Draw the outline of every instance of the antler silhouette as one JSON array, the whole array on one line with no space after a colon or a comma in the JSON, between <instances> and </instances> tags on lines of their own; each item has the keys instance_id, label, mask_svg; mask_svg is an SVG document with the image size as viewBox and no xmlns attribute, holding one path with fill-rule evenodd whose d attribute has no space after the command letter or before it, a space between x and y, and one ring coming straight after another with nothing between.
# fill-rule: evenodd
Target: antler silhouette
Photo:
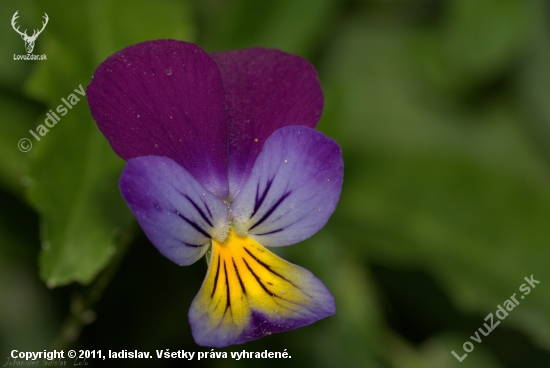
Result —
<instances>
[{"instance_id":1,"label":"antler silhouette","mask_svg":"<svg viewBox=\"0 0 550 368\"><path fill-rule=\"evenodd\" d=\"M13 16L11 22L11 24L14 30L24 38L24 39L29 37L28 36L26 33L26 29L24 33L20 31L19 30L19 25L16 29L16 20L19 16L18 13L18 11L16 11Z\"/></svg>"},{"instance_id":2,"label":"antler silhouette","mask_svg":"<svg viewBox=\"0 0 550 368\"><path fill-rule=\"evenodd\" d=\"M34 47L35 41L39 34L43 31L47 24L49 20L48 14L44 13L44 22L42 22L42 28L39 30L34 30L31 36L27 35L27 29L23 32L19 31L19 25L16 29L16 20L19 16L17 10L12 17L11 24L13 28L17 33L21 35L25 43L25 47L28 53L31 53Z\"/></svg>"},{"instance_id":3,"label":"antler silhouette","mask_svg":"<svg viewBox=\"0 0 550 368\"><path fill-rule=\"evenodd\" d=\"M45 22L42 23L42 28L38 31L39 30L34 30L33 35L30 37L36 39L41 32L43 31L47 24L49 20L49 18L47 14L45 12L44 15Z\"/></svg>"}]
</instances>

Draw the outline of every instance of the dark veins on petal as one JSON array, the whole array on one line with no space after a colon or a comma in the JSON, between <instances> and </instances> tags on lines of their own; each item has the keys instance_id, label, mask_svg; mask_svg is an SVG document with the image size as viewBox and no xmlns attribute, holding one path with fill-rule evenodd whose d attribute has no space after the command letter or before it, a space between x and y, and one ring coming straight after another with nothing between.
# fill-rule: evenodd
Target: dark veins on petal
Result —
<instances>
[{"instance_id":1,"label":"dark veins on petal","mask_svg":"<svg viewBox=\"0 0 550 368\"><path fill-rule=\"evenodd\" d=\"M257 188L255 198L255 203L254 207L253 214L255 214L259 208L260 208L268 193L271 187L273 181L273 177L267 181L266 187L262 194L261 194L259 198L260 184L260 183L257 184Z\"/></svg>"},{"instance_id":2,"label":"dark veins on petal","mask_svg":"<svg viewBox=\"0 0 550 368\"><path fill-rule=\"evenodd\" d=\"M266 269L273 274L288 282L294 286L298 288L295 284L283 276L272 269L271 266L267 265L267 264L260 260L256 257L245 247L244 248L245 252L249 254L255 261Z\"/></svg>"},{"instance_id":3,"label":"dark veins on petal","mask_svg":"<svg viewBox=\"0 0 550 368\"><path fill-rule=\"evenodd\" d=\"M199 248L205 245L206 244L195 245L197 244L192 244L184 242L181 242L186 246L195 248Z\"/></svg>"},{"instance_id":4,"label":"dark veins on petal","mask_svg":"<svg viewBox=\"0 0 550 368\"><path fill-rule=\"evenodd\" d=\"M182 214L178 211L173 212L176 214L190 225L196 230L208 238L211 238L211 236L203 229L193 221L187 218Z\"/></svg>"},{"instance_id":5,"label":"dark veins on petal","mask_svg":"<svg viewBox=\"0 0 550 368\"><path fill-rule=\"evenodd\" d=\"M263 223L278 207L292 192L290 191L282 195L276 203L266 212L262 218L249 228L249 230L251 230ZM281 229L280 230L276 230L273 232L277 232L283 230ZM254 217L254 214L251 216Z\"/></svg>"},{"instance_id":6,"label":"dark veins on petal","mask_svg":"<svg viewBox=\"0 0 550 368\"><path fill-rule=\"evenodd\" d=\"M268 235L280 232L286 229L286 226L275 230L264 233L258 234L254 234L257 236L261 236Z\"/></svg>"},{"instance_id":7,"label":"dark veins on petal","mask_svg":"<svg viewBox=\"0 0 550 368\"><path fill-rule=\"evenodd\" d=\"M256 280L265 292L269 295L273 297L277 297L277 295L276 295L267 289L267 287L262 283L260 279L254 272L244 258L242 258L245 264L248 269L252 274Z\"/></svg>"},{"instance_id":8,"label":"dark veins on petal","mask_svg":"<svg viewBox=\"0 0 550 368\"><path fill-rule=\"evenodd\" d=\"M230 293L230 289L228 280L228 276L227 272L226 263L224 259L224 270L225 274L226 290L226 307L225 311L227 311L227 309L231 307Z\"/></svg>"},{"instance_id":9,"label":"dark veins on petal","mask_svg":"<svg viewBox=\"0 0 550 368\"><path fill-rule=\"evenodd\" d=\"M210 217L210 218L207 217L204 212L188 195L178 191L178 192L186 198L199 213L204 220L212 227L213 227L212 222L212 216L209 208L207 204L204 202L203 203Z\"/></svg>"},{"instance_id":10,"label":"dark veins on petal","mask_svg":"<svg viewBox=\"0 0 550 368\"><path fill-rule=\"evenodd\" d=\"M213 296L217 287L218 279L219 275L220 261L220 255L218 255L217 268L214 282L214 286L211 294L211 298L213 298Z\"/></svg>"},{"instance_id":11,"label":"dark veins on petal","mask_svg":"<svg viewBox=\"0 0 550 368\"><path fill-rule=\"evenodd\" d=\"M247 295L245 287L240 276L238 269L233 258L232 257L232 261L234 268L236 272L237 277L241 286L243 294Z\"/></svg>"},{"instance_id":12,"label":"dark veins on petal","mask_svg":"<svg viewBox=\"0 0 550 368\"><path fill-rule=\"evenodd\" d=\"M311 312L311 308L298 302L287 299L283 295L278 295L267 286L273 287L274 283L261 278L258 273L254 271L254 267L261 266L271 274L287 282L297 288L308 297L312 297L297 285L278 272L274 270L272 266L259 259L249 247L243 247L246 254L241 258L246 268L250 273L264 292L271 297L274 298L274 302L280 307L288 310L304 318L309 318L309 313ZM218 253L217 262L213 288L211 294L211 303L216 303L215 311L225 299L226 305L223 314L225 316L229 310L233 318L231 298L231 287L228 276L227 263L230 264L230 272L232 264L244 296L248 298L247 291L240 272L233 256L230 263L228 259L223 259L223 266L221 265L222 257ZM225 298L221 295L215 302L214 296L218 287L218 281L225 277ZM252 310L253 314L253 320L256 322L269 324L269 320L265 319L259 321L255 318L256 312ZM222 324L224 317L218 321L218 328ZM280 328L286 329L288 326L279 325ZM220 276L220 269L222 270L223 276ZM281 303L284 301L292 305ZM261 252L261 248L256 250Z\"/></svg>"}]
</instances>

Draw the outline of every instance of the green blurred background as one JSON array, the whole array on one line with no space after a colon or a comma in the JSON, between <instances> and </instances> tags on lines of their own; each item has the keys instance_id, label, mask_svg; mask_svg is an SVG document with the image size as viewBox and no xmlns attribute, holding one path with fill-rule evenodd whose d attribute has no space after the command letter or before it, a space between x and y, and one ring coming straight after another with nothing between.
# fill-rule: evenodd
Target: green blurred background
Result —
<instances>
[{"instance_id":1,"label":"green blurred background","mask_svg":"<svg viewBox=\"0 0 550 368\"><path fill-rule=\"evenodd\" d=\"M276 0L43 1L1 0L0 11L0 358L5 359L11 350L78 349L211 351L194 344L186 314L207 270L204 261L182 269L161 256L142 234L118 193L117 180L124 163L112 151L92 120L85 100L81 100L39 143L27 132L43 122L47 112L80 85L86 88L97 65L112 53L137 42L165 37L195 42L209 52L257 46L278 48L310 59L318 71L326 98L324 114L318 128L341 144L345 162L345 182L339 206L326 227L308 241L279 251L286 258L307 268L323 280L336 297L337 315L298 330L274 335L223 351L289 351L292 360L145 360L90 361L89 366L165 367L180 366L223 367L260 366L437 368L466 367L550 367L550 4L542 0ZM469 339L489 315L515 292L530 274L541 282L488 337L478 344ZM10 26L11 16L19 9L21 28L38 29L45 11L50 22L36 41L35 54L47 54L47 61L14 61L12 54L25 54L23 42ZM470 340L476 347L461 364L450 352L464 355L463 342ZM21 138L30 138L35 146L26 154L19 151L16 145Z\"/></svg>"}]
</instances>

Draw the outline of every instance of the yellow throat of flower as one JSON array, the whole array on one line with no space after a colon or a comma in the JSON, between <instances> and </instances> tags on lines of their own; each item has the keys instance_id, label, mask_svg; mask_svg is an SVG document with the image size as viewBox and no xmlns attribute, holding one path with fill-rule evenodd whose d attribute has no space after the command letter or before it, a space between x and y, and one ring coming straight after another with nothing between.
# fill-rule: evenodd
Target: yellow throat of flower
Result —
<instances>
[{"instance_id":1,"label":"yellow throat of flower","mask_svg":"<svg viewBox=\"0 0 550 368\"><path fill-rule=\"evenodd\" d=\"M239 336L246 331L252 321L252 311L257 312L273 320L279 320L283 323L292 323L292 318L302 317L310 313L310 308L314 308L315 292L308 286L312 276L309 271L285 261L269 251L249 236L239 236L232 227L227 237L223 242L212 240L211 259L207 275L192 307L193 311L199 314L204 321L204 328L224 334Z\"/></svg>"}]
</instances>

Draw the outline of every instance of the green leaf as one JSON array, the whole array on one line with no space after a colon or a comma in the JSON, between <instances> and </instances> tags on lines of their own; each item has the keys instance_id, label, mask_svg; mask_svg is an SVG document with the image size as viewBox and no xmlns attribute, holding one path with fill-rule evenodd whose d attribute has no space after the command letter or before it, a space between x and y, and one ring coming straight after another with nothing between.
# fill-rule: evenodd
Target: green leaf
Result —
<instances>
[{"instance_id":1,"label":"green leaf","mask_svg":"<svg viewBox=\"0 0 550 368\"><path fill-rule=\"evenodd\" d=\"M170 38L171 39L192 41L195 32L192 22L190 21L191 11L184 2L173 0L165 0L153 2L145 0L140 0L129 2L121 1L98 0L90 3L90 8L92 27L92 34L88 41L94 48L95 57L100 61L117 51L127 46L149 40Z\"/></svg>"},{"instance_id":2,"label":"green leaf","mask_svg":"<svg viewBox=\"0 0 550 368\"><path fill-rule=\"evenodd\" d=\"M522 93L520 95L523 109L533 131L533 138L546 156L547 160L550 161L550 103L550 67L550 8L547 2L537 0L536 17L533 17L533 38L529 45L528 49L530 57L522 65L518 85L521 89Z\"/></svg>"},{"instance_id":3,"label":"green leaf","mask_svg":"<svg viewBox=\"0 0 550 368\"><path fill-rule=\"evenodd\" d=\"M217 11L210 11L214 7L213 0L200 2L199 5L205 14L206 24L202 31L201 42L207 50L217 51L229 49L238 49L250 47L265 47L278 48L285 51L306 56L311 54L318 43L321 43L324 36L328 36L330 27L338 14L338 2L334 0L291 0L269 1L240 0L232 2L221 3L216 1Z\"/></svg>"},{"instance_id":4,"label":"green leaf","mask_svg":"<svg viewBox=\"0 0 550 368\"><path fill-rule=\"evenodd\" d=\"M49 344L54 334L56 319L51 301L46 288L40 281L37 276L35 257L39 247L37 236L37 217L32 210L14 197L0 190L0 200L3 205L0 209L0 301L0 351L11 351L15 345L21 350L32 351L39 351Z\"/></svg>"},{"instance_id":5,"label":"green leaf","mask_svg":"<svg viewBox=\"0 0 550 368\"><path fill-rule=\"evenodd\" d=\"M378 26L364 20L349 25L335 41L332 52L321 70L330 99L321 128L335 135L345 154L346 174L341 201L328 227L349 247L378 263L427 269L440 282L460 310L485 316L513 295L520 296L519 288L531 274L541 282L502 323L527 333L546 349L550 349L550 273L548 266L550 230L550 183L547 166L525 129L530 123L517 107L516 93L490 93L473 106L450 95L440 94L418 71L425 60L417 58L414 46L422 42L426 30L408 26Z\"/></svg>"},{"instance_id":6,"label":"green leaf","mask_svg":"<svg viewBox=\"0 0 550 368\"><path fill-rule=\"evenodd\" d=\"M440 56L447 71L447 77L459 85L470 87L475 83L490 81L512 65L520 56L525 46L529 28L529 17L532 11L532 3L520 0L452 0L447 2L446 10L443 15L442 28L439 35Z\"/></svg>"},{"instance_id":7,"label":"green leaf","mask_svg":"<svg viewBox=\"0 0 550 368\"><path fill-rule=\"evenodd\" d=\"M309 270L324 283L334 296L337 308L336 314L311 326L288 333L288 345L301 352L311 352L311 346L317 347L308 359L316 367L352 366L377 368L383 366L376 360L382 349L381 334L385 332L382 322L382 313L378 302L374 283L361 258L357 256L331 232L324 229L312 237L301 243L288 247L270 249L286 259Z\"/></svg>"},{"instance_id":8,"label":"green leaf","mask_svg":"<svg viewBox=\"0 0 550 368\"><path fill-rule=\"evenodd\" d=\"M461 339L459 336L449 334L433 336L427 341L418 347L412 346L390 332L387 337L388 352L387 353L389 360L394 368L456 368L463 367L466 363L468 367L477 368L497 368L501 367L491 353L486 350L483 346L475 346L475 350L466 356L462 346L465 341L469 341L469 337L464 335ZM463 360L459 361L451 352L453 351Z\"/></svg>"},{"instance_id":9,"label":"green leaf","mask_svg":"<svg viewBox=\"0 0 550 368\"><path fill-rule=\"evenodd\" d=\"M29 157L33 152L21 152L18 147L19 142L23 139L33 138L29 134L28 130L33 127L38 116L43 111L43 106L23 97L20 92L25 79L29 74L33 62L14 60L13 55L26 54L23 39L11 28L10 19L18 9L20 17L17 21L20 27L25 28L29 24L33 24L35 19L33 7L18 5L12 2L0 2L0 13L5 15L4 21L0 22L0 52L3 56L0 60L0 109L2 116L0 127L0 185L14 193L21 194L24 189L22 185L25 181L25 176L29 170ZM21 141L23 148L30 148L29 141Z\"/></svg>"},{"instance_id":10,"label":"green leaf","mask_svg":"<svg viewBox=\"0 0 550 368\"><path fill-rule=\"evenodd\" d=\"M48 108L57 111L66 105L61 99L73 94L80 99L63 116L58 112L59 121L34 145L28 197L41 216L43 247L40 256L41 277L51 287L73 282L88 283L106 266L116 249L116 240L132 223L132 215L119 194L118 179L125 162L116 156L91 117L86 99L74 91L87 87L96 66L109 54L133 43L159 37L178 39L189 35L190 24L185 18L186 8L178 2L166 0L153 3L142 1L140 6L121 1L73 2L67 1L57 2L55 6L44 4L44 10L50 16L50 23L40 39L47 61L37 65L27 87L32 96L47 102ZM92 14L87 23L73 14ZM37 123L45 126L48 117L44 114Z\"/></svg>"},{"instance_id":11,"label":"green leaf","mask_svg":"<svg viewBox=\"0 0 550 368\"><path fill-rule=\"evenodd\" d=\"M39 104L17 97L10 95L0 94L0 111L2 111L2 124L0 124L0 184L7 189L18 194L22 193L24 189L23 185L26 180L26 176L29 171L29 164L31 152L23 152L28 148L32 149L33 139L28 130L34 127L37 116L42 113L43 109Z\"/></svg>"}]
</instances>

